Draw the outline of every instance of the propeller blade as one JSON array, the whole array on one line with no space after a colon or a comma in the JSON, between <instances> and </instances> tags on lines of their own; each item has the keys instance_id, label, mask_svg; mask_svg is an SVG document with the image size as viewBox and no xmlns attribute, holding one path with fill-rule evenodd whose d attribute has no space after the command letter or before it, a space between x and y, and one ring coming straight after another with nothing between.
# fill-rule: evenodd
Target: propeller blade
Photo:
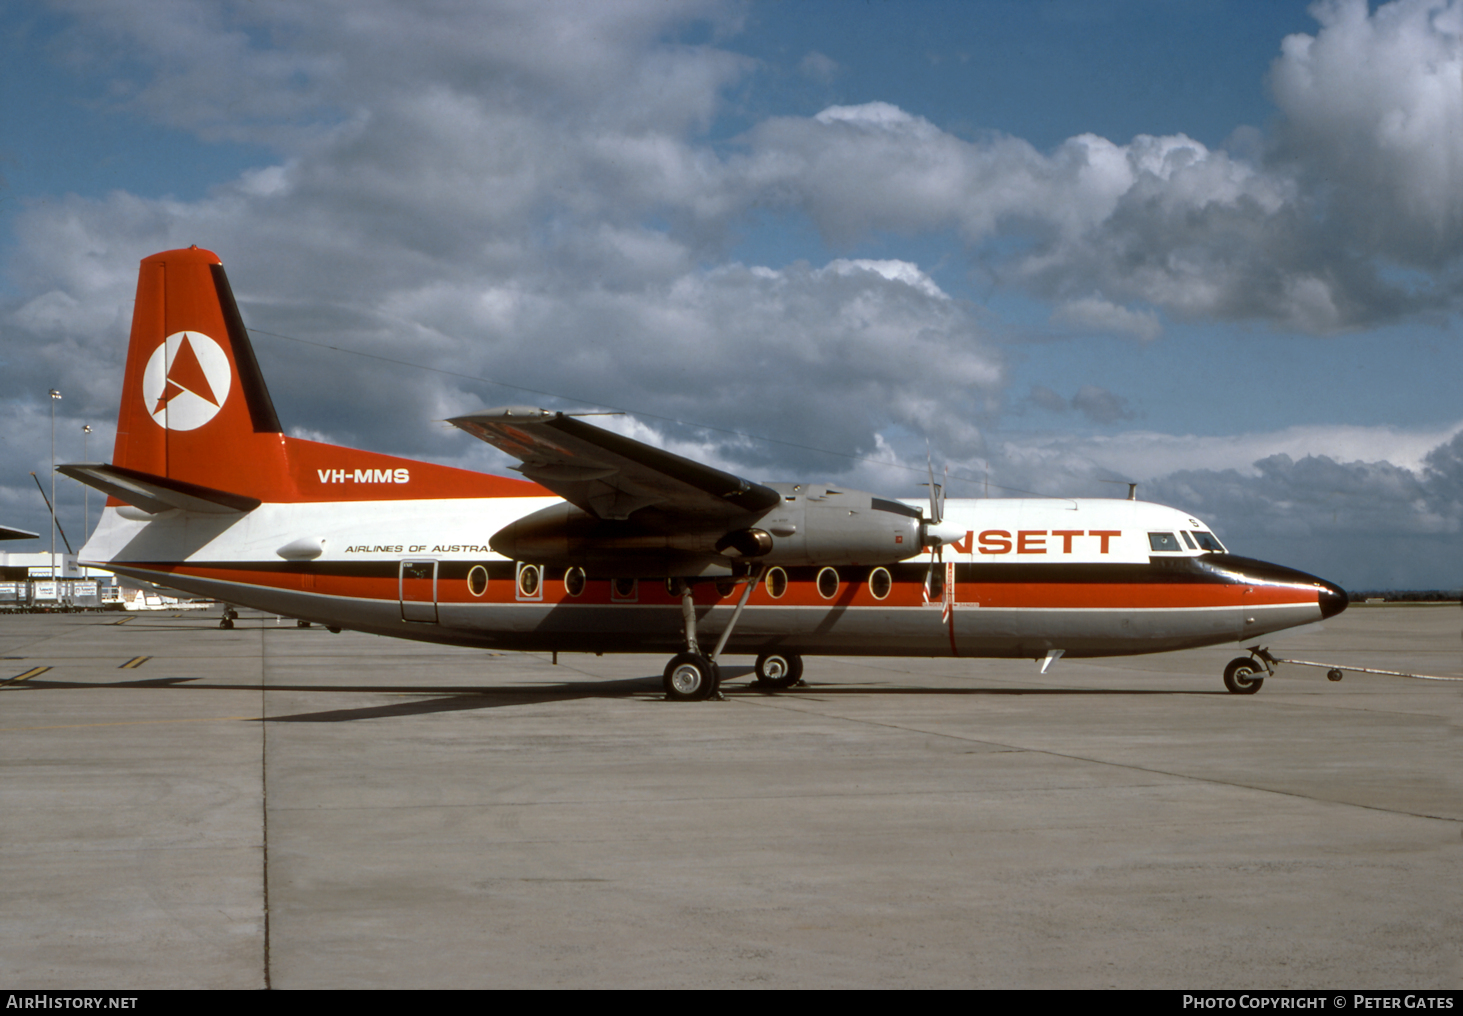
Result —
<instances>
[{"instance_id":1,"label":"propeller blade","mask_svg":"<svg viewBox=\"0 0 1463 1016\"><path fill-rule=\"evenodd\" d=\"M932 457L927 445L927 466L929 475L930 517L932 524L937 525L942 521L941 508L939 496L939 489L933 472Z\"/></svg>"}]
</instances>

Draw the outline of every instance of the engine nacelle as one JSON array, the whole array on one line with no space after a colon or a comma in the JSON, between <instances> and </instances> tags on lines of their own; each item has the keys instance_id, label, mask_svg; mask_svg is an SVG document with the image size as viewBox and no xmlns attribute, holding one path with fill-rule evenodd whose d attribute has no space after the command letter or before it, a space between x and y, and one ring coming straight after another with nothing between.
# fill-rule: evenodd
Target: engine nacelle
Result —
<instances>
[{"instance_id":1,"label":"engine nacelle","mask_svg":"<svg viewBox=\"0 0 1463 1016\"><path fill-rule=\"evenodd\" d=\"M917 555L923 551L921 513L915 508L865 492L838 488L822 484L766 484L783 494L783 502L762 516L756 525L773 536L773 548L759 559L763 563L781 565L870 565L894 563Z\"/></svg>"}]
</instances>

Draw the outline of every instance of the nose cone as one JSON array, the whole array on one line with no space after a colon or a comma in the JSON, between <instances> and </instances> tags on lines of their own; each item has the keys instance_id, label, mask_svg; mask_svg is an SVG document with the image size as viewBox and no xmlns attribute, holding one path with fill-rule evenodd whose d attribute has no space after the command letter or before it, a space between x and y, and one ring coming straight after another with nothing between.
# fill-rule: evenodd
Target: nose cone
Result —
<instances>
[{"instance_id":1,"label":"nose cone","mask_svg":"<svg viewBox=\"0 0 1463 1016\"><path fill-rule=\"evenodd\" d=\"M922 542L925 547L938 547L958 542L964 538L966 531L963 525L949 522L934 523L930 520L922 524Z\"/></svg>"},{"instance_id":2,"label":"nose cone","mask_svg":"<svg viewBox=\"0 0 1463 1016\"><path fill-rule=\"evenodd\" d=\"M1255 630L1275 631L1316 620L1311 605L1318 609L1322 619L1334 617L1346 609L1350 600L1347 592L1336 584L1307 573L1272 563L1226 554L1213 553L1190 559L1196 568L1228 583L1251 587L1246 594L1246 603L1264 604L1274 609L1284 605L1291 608L1305 607L1304 618L1283 623L1263 622Z\"/></svg>"},{"instance_id":3,"label":"nose cone","mask_svg":"<svg viewBox=\"0 0 1463 1016\"><path fill-rule=\"evenodd\" d=\"M1322 580L1318 580L1317 584L1319 589L1319 603L1323 619L1338 615L1346 609L1349 603L1349 597L1345 590L1333 583Z\"/></svg>"}]
</instances>

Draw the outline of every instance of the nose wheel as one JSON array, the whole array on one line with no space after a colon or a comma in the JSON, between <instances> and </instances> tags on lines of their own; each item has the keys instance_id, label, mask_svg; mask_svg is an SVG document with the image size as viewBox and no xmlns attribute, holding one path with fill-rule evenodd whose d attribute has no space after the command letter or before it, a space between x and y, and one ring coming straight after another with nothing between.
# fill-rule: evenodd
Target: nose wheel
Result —
<instances>
[{"instance_id":1,"label":"nose wheel","mask_svg":"<svg viewBox=\"0 0 1463 1016\"><path fill-rule=\"evenodd\" d=\"M1251 658L1236 658L1226 666L1223 677L1224 683L1230 693L1246 695L1257 693L1263 684L1265 669Z\"/></svg>"}]
</instances>

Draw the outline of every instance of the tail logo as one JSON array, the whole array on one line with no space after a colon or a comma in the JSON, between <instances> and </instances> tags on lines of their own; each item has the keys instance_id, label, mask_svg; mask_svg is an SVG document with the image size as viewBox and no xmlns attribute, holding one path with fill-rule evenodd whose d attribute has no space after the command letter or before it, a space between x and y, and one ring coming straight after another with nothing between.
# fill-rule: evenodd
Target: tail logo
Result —
<instances>
[{"instance_id":1,"label":"tail logo","mask_svg":"<svg viewBox=\"0 0 1463 1016\"><path fill-rule=\"evenodd\" d=\"M227 356L215 340L199 331L182 331L169 336L151 354L143 375L142 396L148 412L156 423L169 430L182 431L193 430L209 422L220 410L227 398L231 385L231 370Z\"/></svg>"}]
</instances>

